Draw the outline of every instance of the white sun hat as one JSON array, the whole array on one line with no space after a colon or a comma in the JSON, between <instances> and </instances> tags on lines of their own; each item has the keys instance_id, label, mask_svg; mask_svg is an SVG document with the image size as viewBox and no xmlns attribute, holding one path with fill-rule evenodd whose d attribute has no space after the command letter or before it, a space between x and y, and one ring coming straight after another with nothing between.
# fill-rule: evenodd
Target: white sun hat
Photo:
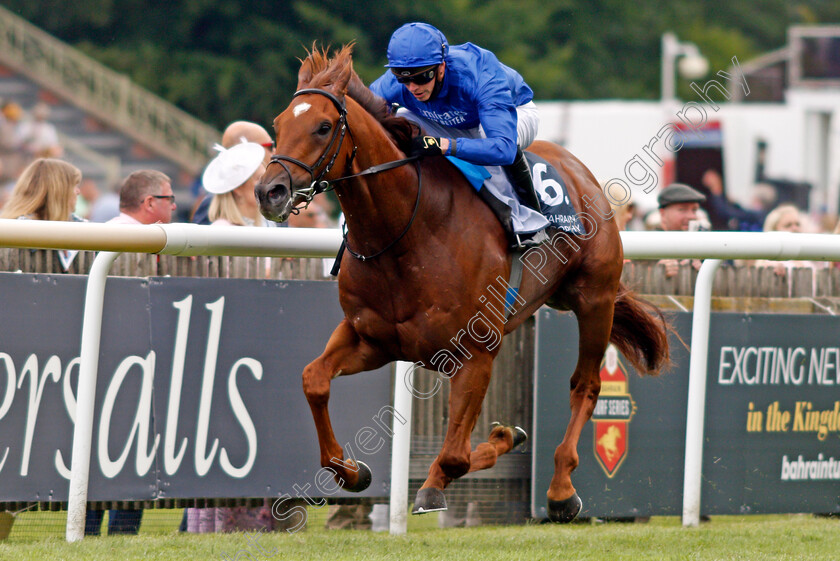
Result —
<instances>
[{"instance_id":1,"label":"white sun hat","mask_svg":"<svg viewBox=\"0 0 840 561\"><path fill-rule=\"evenodd\" d=\"M232 191L247 181L257 170L265 157L265 150L259 143L243 142L226 149L218 144L214 147L221 152L207 165L202 177L203 186L209 192L215 194L222 194Z\"/></svg>"}]
</instances>

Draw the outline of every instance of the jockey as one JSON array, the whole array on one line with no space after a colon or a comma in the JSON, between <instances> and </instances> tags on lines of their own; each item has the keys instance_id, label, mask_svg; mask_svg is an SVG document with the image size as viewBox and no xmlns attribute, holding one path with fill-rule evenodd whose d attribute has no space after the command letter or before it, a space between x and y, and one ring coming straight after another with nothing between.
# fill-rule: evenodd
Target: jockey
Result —
<instances>
[{"instance_id":1,"label":"jockey","mask_svg":"<svg viewBox=\"0 0 840 561\"><path fill-rule=\"evenodd\" d=\"M516 247L536 246L548 239L545 229L549 223L542 215L529 168L522 151L535 139L538 127L538 109L532 100L533 92L517 72L501 63L493 53L470 43L449 47L445 37L437 28L425 23L408 23L396 30L390 40L387 53L389 69L369 87L389 103L401 106L398 114L419 124L427 136L414 138L413 154L455 156L470 163L486 166L491 175L486 184L490 193L510 209L510 228L516 239ZM511 177L508 182L500 166L504 166ZM518 196L511 190L511 181Z\"/></svg>"}]
</instances>

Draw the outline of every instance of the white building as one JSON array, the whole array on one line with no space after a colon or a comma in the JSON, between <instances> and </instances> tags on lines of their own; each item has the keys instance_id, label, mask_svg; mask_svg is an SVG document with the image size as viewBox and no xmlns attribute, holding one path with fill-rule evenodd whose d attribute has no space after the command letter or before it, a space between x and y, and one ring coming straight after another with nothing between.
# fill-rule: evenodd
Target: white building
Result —
<instances>
[{"instance_id":1,"label":"white building","mask_svg":"<svg viewBox=\"0 0 840 561\"><path fill-rule=\"evenodd\" d=\"M728 197L747 206L758 177L775 182L781 198L808 205L811 212L837 215L840 201L840 26L791 27L788 46L751 61L732 60L732 68L711 70L706 77L693 83L693 100L541 102L540 138L560 143L583 161L603 185L613 180L616 187L629 186L635 202L644 210L655 208L655 198L661 188L676 179L701 189L699 178L708 167L722 171Z\"/></svg>"}]
</instances>

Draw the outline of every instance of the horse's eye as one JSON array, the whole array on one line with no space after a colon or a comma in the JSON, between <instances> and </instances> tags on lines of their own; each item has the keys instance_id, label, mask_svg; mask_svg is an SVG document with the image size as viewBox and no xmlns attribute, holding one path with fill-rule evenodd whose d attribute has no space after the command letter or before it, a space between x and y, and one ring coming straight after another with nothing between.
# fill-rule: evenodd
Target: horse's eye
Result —
<instances>
[{"instance_id":1,"label":"horse's eye","mask_svg":"<svg viewBox=\"0 0 840 561\"><path fill-rule=\"evenodd\" d=\"M317 134L321 135L325 135L329 133L331 130L331 124L327 122L323 122L320 126L317 131Z\"/></svg>"}]
</instances>

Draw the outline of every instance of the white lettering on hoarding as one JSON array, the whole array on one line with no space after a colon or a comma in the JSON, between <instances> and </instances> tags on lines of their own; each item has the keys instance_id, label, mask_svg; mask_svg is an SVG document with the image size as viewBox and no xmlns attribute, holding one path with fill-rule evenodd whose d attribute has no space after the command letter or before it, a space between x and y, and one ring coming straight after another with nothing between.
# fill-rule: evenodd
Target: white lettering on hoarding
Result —
<instances>
[{"instance_id":1,"label":"white lettering on hoarding","mask_svg":"<svg viewBox=\"0 0 840 561\"><path fill-rule=\"evenodd\" d=\"M794 460L789 460L787 455L783 455L781 469L781 481L803 481L810 480L814 481L827 480L840 480L840 460L835 460L834 456L825 459L823 454L819 453L816 460L805 460L801 454Z\"/></svg>"},{"instance_id":2,"label":"white lettering on hoarding","mask_svg":"<svg viewBox=\"0 0 840 561\"><path fill-rule=\"evenodd\" d=\"M160 434L155 435L153 448L148 451L148 437L152 413L152 396L155 361L155 352L151 350L146 357L130 356L123 360L118 367L107 389L100 419L98 446L98 456L102 473L109 478L113 478L121 472L129 454L133 441L137 439L135 468L137 475L142 476L146 474L154 461L154 457L160 440ZM111 459L108 449L109 433L112 425L111 419L119 390L128 374L134 366L139 366L142 377L140 395L131 431L127 438L122 452L116 461Z\"/></svg>"},{"instance_id":3,"label":"white lettering on hoarding","mask_svg":"<svg viewBox=\"0 0 840 561\"><path fill-rule=\"evenodd\" d=\"M252 358L241 358L231 368L228 379L228 393L232 409L245 435L248 446L248 456L242 467L236 468L230 461L226 449L222 447L220 455L220 467L232 477L239 478L245 477L250 471L256 459L257 447L257 436L255 427L246 407L236 384L236 375L241 365L249 369L256 380L261 380L263 375L263 369L260 362Z\"/></svg>"},{"instance_id":4,"label":"white lettering on hoarding","mask_svg":"<svg viewBox=\"0 0 840 561\"><path fill-rule=\"evenodd\" d=\"M113 478L122 473L133 448L135 452L135 472L140 476L147 474L153 464L163 434L153 433L153 393L157 354L152 350L144 357L134 355L123 358L108 383L100 416L96 456L105 477ZM36 445L36 426L47 383L61 384L62 400L71 423L75 423L77 402L74 392L78 379L80 358L76 357L69 361L63 371L61 360L57 355L50 356L40 371L38 356L34 353L27 356L19 376L12 355L0 351L0 376L6 374L5 390L0 382L0 422L5 418L13 406L16 395L23 396L23 384L29 379L28 404L19 475L26 477L29 473L30 456ZM167 475L172 475L180 469L190 441L186 436L178 442L177 428L182 400L182 389L193 297L188 296L172 305L178 311L164 435L163 462ZM207 346L198 403L198 421L195 444L195 470L201 477L209 471L219 450L219 439L215 437L208 453L207 445L224 304L223 297L205 306L210 312ZM238 387L242 377L237 375L244 369L249 370L255 380L262 381L264 367L256 358L240 357L229 370L226 387L232 413L243 431L246 449L241 466L223 446L218 456L219 468L230 477L241 478L249 474L256 460L258 445L256 428ZM141 387L130 431L116 458L111 457L108 444L118 397L128 376L135 367L139 368ZM69 460L57 449L54 455L54 466L58 474L66 480L70 479ZM0 473L15 452L13 445L0 448Z\"/></svg>"},{"instance_id":5,"label":"white lettering on hoarding","mask_svg":"<svg viewBox=\"0 0 840 561\"><path fill-rule=\"evenodd\" d=\"M792 347L749 346L743 347L721 346L718 364L718 385L739 385L752 386L756 385L829 386L840 385L840 347L820 347L816 348Z\"/></svg>"},{"instance_id":6,"label":"white lettering on hoarding","mask_svg":"<svg viewBox=\"0 0 840 561\"><path fill-rule=\"evenodd\" d=\"M74 367L77 372L81 361L79 356L69 361L64 371L63 380L63 395L65 408L72 423L75 423L76 415L76 402L72 388L71 377ZM56 469L60 476L68 480L71 476L70 468L66 466L61 450L55 450L54 463Z\"/></svg>"},{"instance_id":7,"label":"white lettering on hoarding","mask_svg":"<svg viewBox=\"0 0 840 561\"><path fill-rule=\"evenodd\" d=\"M168 400L163 456L164 460L164 470L167 475L173 475L178 469L184 456L188 442L188 438L184 437L176 455L175 451L179 408L183 383L184 368L192 303L192 295L172 304L177 311L178 320L176 325L175 344L173 350L173 359Z\"/></svg>"},{"instance_id":8,"label":"white lettering on hoarding","mask_svg":"<svg viewBox=\"0 0 840 561\"><path fill-rule=\"evenodd\" d=\"M20 390L28 373L30 381L29 388L29 396L24 443L20 474L24 477L28 475L29 462L32 446L35 426L45 385L49 378L54 382L58 382L61 376L61 363L60 358L54 355L49 358L39 379L37 355L32 354L25 363L17 386Z\"/></svg>"},{"instance_id":9,"label":"white lettering on hoarding","mask_svg":"<svg viewBox=\"0 0 840 561\"><path fill-rule=\"evenodd\" d=\"M16 372L14 363L10 355L6 353L0 353L0 359L5 364L6 382L6 388L4 394L3 400L0 404L0 420L3 419L10 409L15 395ZM11 448L7 446L0 462L0 473L1 473Z\"/></svg>"},{"instance_id":10,"label":"white lettering on hoarding","mask_svg":"<svg viewBox=\"0 0 840 561\"><path fill-rule=\"evenodd\" d=\"M200 395L198 422L196 434L195 461L196 472L200 478L207 474L211 466L219 444L218 439L214 440L210 452L206 454L207 439L212 401L212 392L214 383L219 339L222 321L222 314L224 306L224 296L215 302L204 305L211 313L205 357L202 385Z\"/></svg>"}]
</instances>

